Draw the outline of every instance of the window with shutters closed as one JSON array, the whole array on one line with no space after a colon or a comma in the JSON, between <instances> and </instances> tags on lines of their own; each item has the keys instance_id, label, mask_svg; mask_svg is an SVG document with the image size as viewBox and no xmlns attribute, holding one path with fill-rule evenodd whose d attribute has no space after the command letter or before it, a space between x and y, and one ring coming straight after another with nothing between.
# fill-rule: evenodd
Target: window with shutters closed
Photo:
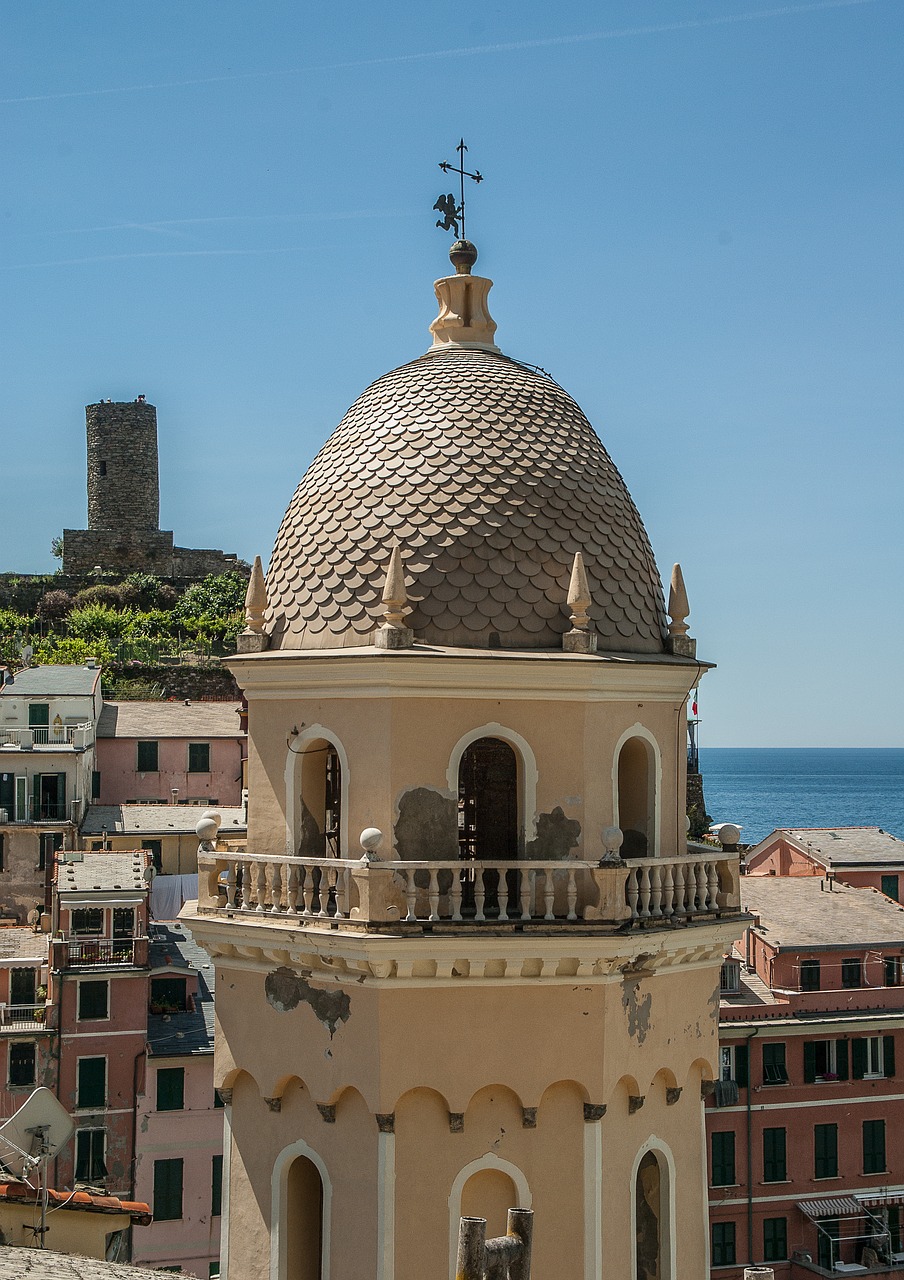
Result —
<instances>
[{"instance_id":1,"label":"window with shutters closed","mask_svg":"<svg viewBox=\"0 0 904 1280\"><path fill-rule=\"evenodd\" d=\"M783 1182L787 1180L786 1145L786 1129L782 1127L771 1127L763 1130L763 1153L764 1169L763 1176L765 1182Z\"/></svg>"},{"instance_id":2,"label":"window with shutters closed","mask_svg":"<svg viewBox=\"0 0 904 1280\"><path fill-rule=\"evenodd\" d=\"M814 1128L814 1175L815 1179L834 1178L838 1176L838 1128L836 1124L816 1124Z\"/></svg>"},{"instance_id":3,"label":"window with shutters closed","mask_svg":"<svg viewBox=\"0 0 904 1280\"><path fill-rule=\"evenodd\" d=\"M885 1123L884 1118L864 1121L862 1127L863 1163L863 1172L867 1174L884 1173L886 1169L886 1154Z\"/></svg>"},{"instance_id":4,"label":"window with shutters closed","mask_svg":"<svg viewBox=\"0 0 904 1280\"><path fill-rule=\"evenodd\" d=\"M763 1259L768 1262L781 1261L788 1258L787 1232L787 1219L782 1217L764 1219L763 1226Z\"/></svg>"},{"instance_id":5,"label":"window with shutters closed","mask_svg":"<svg viewBox=\"0 0 904 1280\"><path fill-rule=\"evenodd\" d=\"M158 1068L156 1075L156 1110L161 1111L184 1110L184 1067L175 1068Z\"/></svg>"},{"instance_id":6,"label":"window with shutters closed","mask_svg":"<svg viewBox=\"0 0 904 1280\"><path fill-rule=\"evenodd\" d=\"M712 1132L711 1139L712 1177L711 1182L713 1186L723 1186L734 1185L736 1181L735 1172L735 1135L733 1131Z\"/></svg>"},{"instance_id":7,"label":"window with shutters closed","mask_svg":"<svg viewBox=\"0 0 904 1280\"><path fill-rule=\"evenodd\" d=\"M81 1109L93 1109L104 1108L106 1101L106 1085L107 1063L106 1057L87 1057L79 1059L77 1066L77 1091L76 1106Z\"/></svg>"},{"instance_id":8,"label":"window with shutters closed","mask_svg":"<svg viewBox=\"0 0 904 1280\"><path fill-rule=\"evenodd\" d=\"M713 1222L711 1228L711 1260L713 1266L729 1266L736 1264L736 1224L732 1222Z\"/></svg>"},{"instance_id":9,"label":"window with shutters closed","mask_svg":"<svg viewBox=\"0 0 904 1280\"><path fill-rule=\"evenodd\" d=\"M183 1195L183 1158L154 1160L154 1193L153 1216L156 1221L179 1220L183 1215L182 1203Z\"/></svg>"}]
</instances>

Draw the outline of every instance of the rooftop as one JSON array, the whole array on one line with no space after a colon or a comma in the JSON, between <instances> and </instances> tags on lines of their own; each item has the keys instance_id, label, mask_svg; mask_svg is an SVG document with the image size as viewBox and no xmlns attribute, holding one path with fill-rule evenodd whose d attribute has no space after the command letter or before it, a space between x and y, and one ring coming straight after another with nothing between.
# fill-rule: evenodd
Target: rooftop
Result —
<instances>
[{"instance_id":1,"label":"rooftop","mask_svg":"<svg viewBox=\"0 0 904 1280\"><path fill-rule=\"evenodd\" d=\"M845 947L863 949L876 944L902 944L904 940L904 908L872 888L854 888L835 882L831 892L822 877L781 877L747 876L741 879L741 907L760 916L760 924L752 926L770 945L785 950L819 947Z\"/></svg>"},{"instance_id":2,"label":"rooftop","mask_svg":"<svg viewBox=\"0 0 904 1280\"><path fill-rule=\"evenodd\" d=\"M110 835L133 835L138 838L179 834L194 834L197 823L206 809L199 805L90 805L80 828L83 837L101 836L105 831ZM241 807L227 807L215 805L210 808L222 816L221 837L226 838L230 833L237 836L246 834L247 823L244 811Z\"/></svg>"},{"instance_id":3,"label":"rooftop","mask_svg":"<svg viewBox=\"0 0 904 1280\"><path fill-rule=\"evenodd\" d=\"M898 862L904 864L904 841L878 827L809 828L782 829L786 835L822 863L829 866L882 864Z\"/></svg>"},{"instance_id":4,"label":"rooftop","mask_svg":"<svg viewBox=\"0 0 904 1280\"><path fill-rule=\"evenodd\" d=\"M97 734L98 738L234 738L240 736L239 712L242 704L238 702L207 702L126 701L104 703L98 723Z\"/></svg>"},{"instance_id":5,"label":"rooftop","mask_svg":"<svg viewBox=\"0 0 904 1280\"><path fill-rule=\"evenodd\" d=\"M100 668L70 665L41 665L22 669L0 687L0 697L91 696L95 691L101 676Z\"/></svg>"},{"instance_id":6,"label":"rooftop","mask_svg":"<svg viewBox=\"0 0 904 1280\"><path fill-rule=\"evenodd\" d=\"M47 936L41 932L37 934L28 926L8 926L0 928L0 962L13 959L29 959L45 961L47 957Z\"/></svg>"},{"instance_id":7,"label":"rooftop","mask_svg":"<svg viewBox=\"0 0 904 1280\"><path fill-rule=\"evenodd\" d=\"M212 1054L214 1045L214 998L209 983L213 973L210 957L195 941L187 929L177 923L152 925L150 952L151 977L157 969L170 970L191 969L197 971L197 989L192 1010L181 1013L149 1015L147 1038L151 1055L170 1056Z\"/></svg>"},{"instance_id":8,"label":"rooftop","mask_svg":"<svg viewBox=\"0 0 904 1280\"><path fill-rule=\"evenodd\" d=\"M0 1248L0 1280L159 1280L160 1270L145 1269L124 1264L60 1253L53 1251L10 1246Z\"/></svg>"},{"instance_id":9,"label":"rooftop","mask_svg":"<svg viewBox=\"0 0 904 1280\"><path fill-rule=\"evenodd\" d=\"M143 851L84 851L81 861L57 860L57 886L60 893L99 890L148 889L143 874L148 862L148 855Z\"/></svg>"},{"instance_id":10,"label":"rooftop","mask_svg":"<svg viewBox=\"0 0 904 1280\"><path fill-rule=\"evenodd\" d=\"M134 1219L147 1225L151 1217L149 1205L143 1202L125 1201L114 1195L102 1195L81 1191L73 1192L48 1189L48 1197L52 1212L56 1208L109 1214L114 1213L129 1213ZM37 1202L39 1198L38 1189L20 1182L0 1183L0 1200L20 1202Z\"/></svg>"}]
</instances>

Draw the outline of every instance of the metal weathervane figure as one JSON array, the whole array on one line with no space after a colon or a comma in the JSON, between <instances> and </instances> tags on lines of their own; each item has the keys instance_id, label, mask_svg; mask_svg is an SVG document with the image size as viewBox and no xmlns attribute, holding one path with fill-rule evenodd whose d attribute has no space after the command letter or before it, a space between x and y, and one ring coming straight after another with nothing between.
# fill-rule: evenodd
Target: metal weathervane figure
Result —
<instances>
[{"instance_id":1,"label":"metal weathervane figure","mask_svg":"<svg viewBox=\"0 0 904 1280\"><path fill-rule=\"evenodd\" d=\"M483 177L479 171L469 172L464 169L464 155L468 150L462 138L456 149L459 154L459 165L455 166L447 161L440 162L439 167L446 173L458 173L460 180L460 202L457 206L453 192L439 196L433 208L442 215L435 225L443 230L453 230L457 239L465 240L465 197L464 178L468 177L477 183L483 182Z\"/></svg>"}]
</instances>

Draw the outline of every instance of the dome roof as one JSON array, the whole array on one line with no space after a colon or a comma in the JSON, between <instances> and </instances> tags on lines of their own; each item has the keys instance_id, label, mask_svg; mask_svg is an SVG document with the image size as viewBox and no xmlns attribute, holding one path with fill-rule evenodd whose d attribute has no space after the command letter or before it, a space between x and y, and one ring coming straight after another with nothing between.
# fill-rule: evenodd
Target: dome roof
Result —
<instances>
[{"instance_id":1,"label":"dome roof","mask_svg":"<svg viewBox=\"0 0 904 1280\"><path fill-rule=\"evenodd\" d=\"M383 618L382 591L393 541L400 543L411 614L405 619L419 641L450 646L561 649L561 635L571 627L566 599L575 552L582 551L593 599L589 612L603 650L663 653L666 623L661 584L648 538L624 482L580 408L553 380L491 349L448 346L380 377L354 403L304 475L279 529L267 577L269 647L285 649L366 645Z\"/></svg>"}]
</instances>

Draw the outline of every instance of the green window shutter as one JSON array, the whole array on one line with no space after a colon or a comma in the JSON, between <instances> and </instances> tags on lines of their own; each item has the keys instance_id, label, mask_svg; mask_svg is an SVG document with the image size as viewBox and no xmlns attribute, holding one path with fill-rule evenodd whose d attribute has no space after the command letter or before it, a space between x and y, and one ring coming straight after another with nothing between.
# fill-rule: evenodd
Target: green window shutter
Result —
<instances>
[{"instance_id":1,"label":"green window shutter","mask_svg":"<svg viewBox=\"0 0 904 1280\"><path fill-rule=\"evenodd\" d=\"M852 1073L853 1079L858 1080L863 1079L866 1073L867 1065L867 1050L865 1038L854 1038L851 1042L851 1051Z\"/></svg>"},{"instance_id":2,"label":"green window shutter","mask_svg":"<svg viewBox=\"0 0 904 1280\"><path fill-rule=\"evenodd\" d=\"M786 1181L786 1128L767 1128L763 1130L764 1181L769 1182Z\"/></svg>"},{"instance_id":3,"label":"green window shutter","mask_svg":"<svg viewBox=\"0 0 904 1280\"><path fill-rule=\"evenodd\" d=\"M188 752L188 772L201 772L206 773L210 771L210 743L189 743Z\"/></svg>"},{"instance_id":4,"label":"green window shutter","mask_svg":"<svg viewBox=\"0 0 904 1280\"><path fill-rule=\"evenodd\" d=\"M183 1172L183 1159L154 1160L154 1193L153 1216L156 1221L178 1220L182 1218Z\"/></svg>"},{"instance_id":5,"label":"green window shutter","mask_svg":"<svg viewBox=\"0 0 904 1280\"><path fill-rule=\"evenodd\" d=\"M156 1111L171 1111L184 1109L184 1068L158 1068L156 1075Z\"/></svg>"},{"instance_id":6,"label":"green window shutter","mask_svg":"<svg viewBox=\"0 0 904 1280\"><path fill-rule=\"evenodd\" d=\"M137 741L137 772L157 772L159 766L158 741Z\"/></svg>"},{"instance_id":7,"label":"green window shutter","mask_svg":"<svg viewBox=\"0 0 904 1280\"><path fill-rule=\"evenodd\" d=\"M782 1217L778 1218L766 1218L763 1223L764 1235L764 1260L768 1262L781 1261L788 1258L787 1237L787 1218Z\"/></svg>"},{"instance_id":8,"label":"green window shutter","mask_svg":"<svg viewBox=\"0 0 904 1280\"><path fill-rule=\"evenodd\" d=\"M840 1080L848 1080L848 1044L846 1040L836 1040L836 1072Z\"/></svg>"},{"instance_id":9,"label":"green window shutter","mask_svg":"<svg viewBox=\"0 0 904 1280\"><path fill-rule=\"evenodd\" d=\"M77 1092L76 1107L81 1108L104 1108L106 1101L106 1072L107 1062L105 1057L80 1058L77 1069Z\"/></svg>"},{"instance_id":10,"label":"green window shutter","mask_svg":"<svg viewBox=\"0 0 904 1280\"><path fill-rule=\"evenodd\" d=\"M94 801L99 800L101 791L101 775L99 771L96 770L92 771L91 790L91 799Z\"/></svg>"},{"instance_id":11,"label":"green window shutter","mask_svg":"<svg viewBox=\"0 0 904 1280\"><path fill-rule=\"evenodd\" d=\"M223 1163L223 1155L212 1156L212 1176L211 1209L212 1217L221 1215L222 1193Z\"/></svg>"},{"instance_id":12,"label":"green window shutter","mask_svg":"<svg viewBox=\"0 0 904 1280\"><path fill-rule=\"evenodd\" d=\"M885 1136L885 1123L883 1119L864 1121L862 1128L863 1138L863 1173L870 1174L885 1172L886 1167Z\"/></svg>"},{"instance_id":13,"label":"green window shutter","mask_svg":"<svg viewBox=\"0 0 904 1280\"><path fill-rule=\"evenodd\" d=\"M815 1081L816 1077L816 1047L815 1042L805 1042L803 1047L804 1049L804 1083L811 1083Z\"/></svg>"},{"instance_id":14,"label":"green window shutter","mask_svg":"<svg viewBox=\"0 0 904 1280\"><path fill-rule=\"evenodd\" d=\"M735 1046L735 1076L736 1082L740 1089L748 1087L749 1077L749 1052L747 1043L740 1043Z\"/></svg>"},{"instance_id":15,"label":"green window shutter","mask_svg":"<svg viewBox=\"0 0 904 1280\"><path fill-rule=\"evenodd\" d=\"M814 1172L816 1178L823 1178L836 1177L838 1173L837 1144L837 1124L819 1124L814 1126Z\"/></svg>"},{"instance_id":16,"label":"green window shutter","mask_svg":"<svg viewBox=\"0 0 904 1280\"><path fill-rule=\"evenodd\" d=\"M895 1073L895 1043L893 1035L887 1035L883 1037L883 1067L885 1076L889 1078L894 1077Z\"/></svg>"},{"instance_id":17,"label":"green window shutter","mask_svg":"<svg viewBox=\"0 0 904 1280\"><path fill-rule=\"evenodd\" d=\"M717 1186L735 1185L735 1135L733 1131L720 1131L712 1133L711 1138L712 1160L712 1185Z\"/></svg>"},{"instance_id":18,"label":"green window shutter","mask_svg":"<svg viewBox=\"0 0 904 1280\"><path fill-rule=\"evenodd\" d=\"M44 704L30 703L28 706L28 722L30 728L48 728L50 723L49 712L49 704Z\"/></svg>"}]
</instances>

